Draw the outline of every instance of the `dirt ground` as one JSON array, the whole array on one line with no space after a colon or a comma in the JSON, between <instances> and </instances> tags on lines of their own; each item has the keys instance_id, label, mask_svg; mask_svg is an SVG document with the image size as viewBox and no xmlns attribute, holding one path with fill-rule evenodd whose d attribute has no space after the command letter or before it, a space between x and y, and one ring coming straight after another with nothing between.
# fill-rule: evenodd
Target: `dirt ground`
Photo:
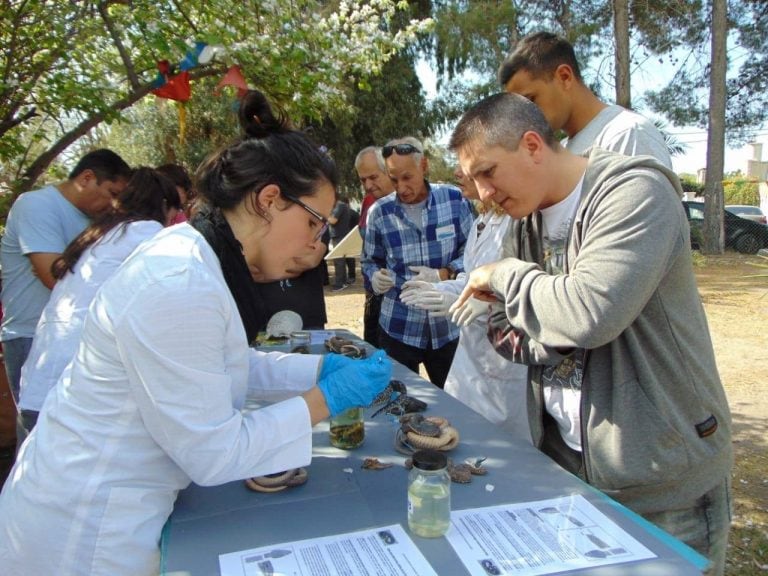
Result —
<instances>
[{"instance_id":1,"label":"dirt ground","mask_svg":"<svg viewBox=\"0 0 768 576\"><path fill-rule=\"evenodd\" d=\"M768 278L746 278L761 273L768 275L768 269L757 268L755 264L768 264L768 260L753 256L744 256L733 253L715 257L700 257L695 253L697 280L707 314L721 378L726 389L733 418L734 445L736 460L733 475L734 517L730 538L726 574L733 576L749 576L768 573L768 419L768 383ZM362 317L364 294L359 274L357 283L341 292L326 291L328 328L345 328L359 335L363 334Z\"/></svg>"}]
</instances>

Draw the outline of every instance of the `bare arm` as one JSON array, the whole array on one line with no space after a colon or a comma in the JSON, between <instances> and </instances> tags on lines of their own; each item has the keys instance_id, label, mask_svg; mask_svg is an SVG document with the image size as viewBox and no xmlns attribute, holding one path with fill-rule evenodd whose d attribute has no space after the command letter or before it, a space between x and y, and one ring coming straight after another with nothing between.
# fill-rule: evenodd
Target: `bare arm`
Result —
<instances>
[{"instance_id":1,"label":"bare arm","mask_svg":"<svg viewBox=\"0 0 768 576\"><path fill-rule=\"evenodd\" d=\"M56 281L51 272L51 267L53 263L62 254L54 253L30 253L28 257L31 263L33 272L37 277L47 288L51 289L55 286Z\"/></svg>"},{"instance_id":2,"label":"bare arm","mask_svg":"<svg viewBox=\"0 0 768 576\"><path fill-rule=\"evenodd\" d=\"M315 386L301 395L307 404L309 411L311 422L313 426L330 416L329 410L322 392L317 386Z\"/></svg>"}]
</instances>

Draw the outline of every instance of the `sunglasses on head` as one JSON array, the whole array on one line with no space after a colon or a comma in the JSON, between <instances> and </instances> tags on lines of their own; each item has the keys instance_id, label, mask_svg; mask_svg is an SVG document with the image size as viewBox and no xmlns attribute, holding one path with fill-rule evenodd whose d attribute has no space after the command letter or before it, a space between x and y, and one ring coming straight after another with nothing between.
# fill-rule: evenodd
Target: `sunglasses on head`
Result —
<instances>
[{"instance_id":1,"label":"sunglasses on head","mask_svg":"<svg viewBox=\"0 0 768 576\"><path fill-rule=\"evenodd\" d=\"M408 155L422 152L418 148L410 144L402 143L402 144L388 145L382 146L382 154L384 158L390 157L393 153L397 153L399 155Z\"/></svg>"},{"instance_id":2,"label":"sunglasses on head","mask_svg":"<svg viewBox=\"0 0 768 576\"><path fill-rule=\"evenodd\" d=\"M297 198L284 194L284 197L291 202L298 205L321 222L321 226L314 238L314 241L320 240L328 228L330 224L327 219L315 210Z\"/></svg>"}]
</instances>

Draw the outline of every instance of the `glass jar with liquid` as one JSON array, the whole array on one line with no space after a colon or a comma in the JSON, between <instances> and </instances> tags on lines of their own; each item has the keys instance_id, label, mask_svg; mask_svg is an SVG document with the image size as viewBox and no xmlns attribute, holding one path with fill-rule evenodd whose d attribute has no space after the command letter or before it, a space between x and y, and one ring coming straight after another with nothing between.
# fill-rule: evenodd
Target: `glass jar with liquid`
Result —
<instances>
[{"instance_id":1,"label":"glass jar with liquid","mask_svg":"<svg viewBox=\"0 0 768 576\"><path fill-rule=\"evenodd\" d=\"M447 469L447 458L444 453L433 450L418 450L412 456L413 467L409 473L408 486L408 525L411 532L418 536L432 538L443 536L448 531L450 524L450 486L451 482Z\"/></svg>"},{"instance_id":2,"label":"glass jar with liquid","mask_svg":"<svg viewBox=\"0 0 768 576\"><path fill-rule=\"evenodd\" d=\"M353 407L329 419L330 431L330 442L334 447L347 450L356 448L362 445L365 436L364 419L364 409L361 407Z\"/></svg>"}]
</instances>

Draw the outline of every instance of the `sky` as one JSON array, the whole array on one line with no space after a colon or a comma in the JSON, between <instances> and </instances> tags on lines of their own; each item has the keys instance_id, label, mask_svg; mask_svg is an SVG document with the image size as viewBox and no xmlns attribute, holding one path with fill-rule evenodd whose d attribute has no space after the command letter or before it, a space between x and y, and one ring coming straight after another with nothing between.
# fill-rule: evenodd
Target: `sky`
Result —
<instances>
[{"instance_id":1,"label":"sky","mask_svg":"<svg viewBox=\"0 0 768 576\"><path fill-rule=\"evenodd\" d=\"M706 145L707 135L706 130L695 126L685 127L678 127L672 126L667 123L669 132L677 136L678 141L688 145L685 154L672 157L674 172L696 174L699 169L705 168L706 162ZM747 170L747 161L753 158L753 148L748 145L735 148L729 148L726 142L726 148L724 160L724 173L740 170L744 174ZM434 98L436 93L436 75L428 62L422 60L417 63L416 71L429 100ZM763 143L762 160L768 161L768 128L757 132L756 141ZM633 92L641 93L645 90L639 85L633 87ZM442 144L448 138L448 134L444 134L437 140ZM643 77L638 77L639 83L642 84ZM638 113L645 113L642 109Z\"/></svg>"}]
</instances>

